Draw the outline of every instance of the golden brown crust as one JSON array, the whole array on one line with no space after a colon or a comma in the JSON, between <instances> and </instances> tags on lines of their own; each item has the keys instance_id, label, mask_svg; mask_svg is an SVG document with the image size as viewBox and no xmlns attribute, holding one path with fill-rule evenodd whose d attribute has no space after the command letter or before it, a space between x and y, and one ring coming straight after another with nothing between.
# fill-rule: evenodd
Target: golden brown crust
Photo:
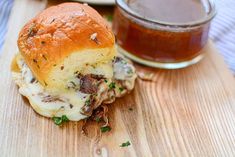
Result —
<instances>
[{"instance_id":1,"label":"golden brown crust","mask_svg":"<svg viewBox=\"0 0 235 157\"><path fill-rule=\"evenodd\" d=\"M115 42L113 34L106 24L104 19L93 9L89 6L77 3L64 3L57 6L50 7L39 14L25 25L21 31L19 35L18 41L18 45L19 49L27 64L30 68L38 80L42 83L44 78L45 78L51 69L51 68L73 52L82 50L87 49L95 49L113 47Z\"/></svg>"}]
</instances>

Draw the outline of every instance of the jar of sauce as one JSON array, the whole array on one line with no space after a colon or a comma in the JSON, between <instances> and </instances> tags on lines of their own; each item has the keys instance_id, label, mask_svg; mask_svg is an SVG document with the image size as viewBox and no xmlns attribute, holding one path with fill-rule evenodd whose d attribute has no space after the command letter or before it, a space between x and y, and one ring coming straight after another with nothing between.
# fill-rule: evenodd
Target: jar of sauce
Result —
<instances>
[{"instance_id":1,"label":"jar of sauce","mask_svg":"<svg viewBox=\"0 0 235 157\"><path fill-rule=\"evenodd\" d=\"M210 22L216 13L213 0L138 0L116 0L117 6L115 9L113 25L113 29L116 36L118 51L133 60L142 64L154 67L170 69L182 68L198 62L203 58L203 48L207 42Z\"/></svg>"}]
</instances>

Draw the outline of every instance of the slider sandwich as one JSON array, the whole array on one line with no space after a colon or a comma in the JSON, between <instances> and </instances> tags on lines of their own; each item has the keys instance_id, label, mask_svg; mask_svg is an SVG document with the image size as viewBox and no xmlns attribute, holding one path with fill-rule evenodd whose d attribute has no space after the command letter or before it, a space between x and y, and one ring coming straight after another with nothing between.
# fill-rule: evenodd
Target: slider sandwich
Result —
<instances>
[{"instance_id":1,"label":"slider sandwich","mask_svg":"<svg viewBox=\"0 0 235 157\"><path fill-rule=\"evenodd\" d=\"M116 53L115 44L115 37L103 18L92 8L86 5L75 3L65 3L51 7L43 11L25 25L19 33L18 44L19 52L12 61L12 71L13 79L19 87L19 92L28 99L30 104L35 111L39 114L46 117L60 117L65 116L72 121L78 121L91 116L94 110L103 104L109 104L115 101L115 99L123 96L131 91L134 87L136 76L135 69L131 62Z\"/></svg>"}]
</instances>

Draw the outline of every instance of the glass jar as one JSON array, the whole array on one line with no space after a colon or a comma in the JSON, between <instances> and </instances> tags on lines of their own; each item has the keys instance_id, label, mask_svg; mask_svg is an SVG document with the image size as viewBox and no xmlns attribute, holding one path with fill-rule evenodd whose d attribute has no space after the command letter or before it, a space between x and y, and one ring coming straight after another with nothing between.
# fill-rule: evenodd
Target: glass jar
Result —
<instances>
[{"instance_id":1,"label":"glass jar","mask_svg":"<svg viewBox=\"0 0 235 157\"><path fill-rule=\"evenodd\" d=\"M169 69L173 69L185 67L194 64L198 62L202 59L204 55L202 50L206 44L208 40L208 34L211 21L216 14L215 7L213 0L203 0L203 8L206 14L201 18L193 21L181 22L175 22L160 20L156 18L152 18L140 13L131 7L130 8L130 3L135 2L135 0L116 0L117 7L115 9L113 25L113 29L116 37L117 43L118 51L126 56L131 59L139 63L149 66L153 67ZM148 12L148 8L143 8L144 12ZM186 11L185 14L189 14ZM155 8L158 9L158 6Z\"/></svg>"}]
</instances>

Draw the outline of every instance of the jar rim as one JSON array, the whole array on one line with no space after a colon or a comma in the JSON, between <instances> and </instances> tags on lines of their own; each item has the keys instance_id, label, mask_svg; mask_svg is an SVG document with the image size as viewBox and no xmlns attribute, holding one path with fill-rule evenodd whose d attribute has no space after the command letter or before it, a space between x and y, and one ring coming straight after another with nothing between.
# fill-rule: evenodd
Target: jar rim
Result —
<instances>
[{"instance_id":1,"label":"jar rim","mask_svg":"<svg viewBox=\"0 0 235 157\"><path fill-rule=\"evenodd\" d=\"M209 22L214 18L217 12L216 10L215 1L213 0L207 0L208 3L210 8L209 13L208 11L207 15L200 19L195 21L183 23L174 23L157 20L156 20L142 16L136 12L131 9L127 4L127 3L123 2L126 0L116 0L116 3L118 7L119 7L128 14L133 17L137 19L148 23L155 24L167 27L179 27L183 28L188 27L196 27Z\"/></svg>"}]
</instances>

